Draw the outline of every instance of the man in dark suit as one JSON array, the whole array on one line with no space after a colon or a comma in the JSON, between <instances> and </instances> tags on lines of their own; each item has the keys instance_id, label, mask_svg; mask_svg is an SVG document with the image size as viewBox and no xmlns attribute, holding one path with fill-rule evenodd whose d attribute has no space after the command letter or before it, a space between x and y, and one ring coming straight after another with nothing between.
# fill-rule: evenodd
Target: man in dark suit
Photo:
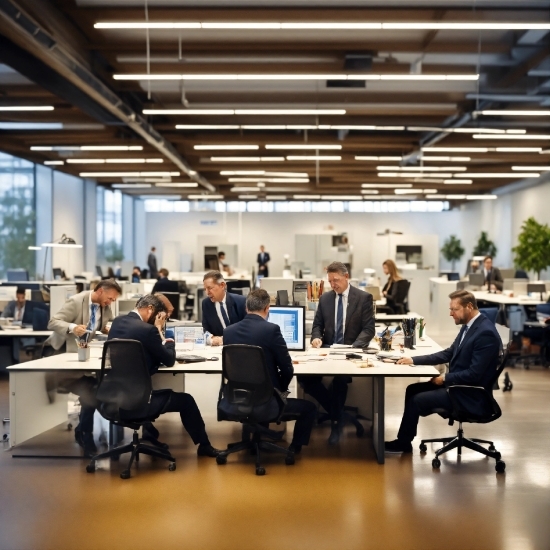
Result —
<instances>
[{"instance_id":1,"label":"man in dark suit","mask_svg":"<svg viewBox=\"0 0 550 550\"><path fill-rule=\"evenodd\" d=\"M203 281L204 289L207 295L202 302L202 323L203 329L211 334L211 345L223 345L223 333L225 328L242 320L246 314L246 298L240 295L228 293L226 284L223 277L222 273L218 271L210 271L205 274Z\"/></svg>"},{"instance_id":2,"label":"man in dark suit","mask_svg":"<svg viewBox=\"0 0 550 550\"><path fill-rule=\"evenodd\" d=\"M453 409L446 388L454 385L483 386L487 392L491 392L502 346L500 337L493 322L479 312L475 297L469 291L459 290L450 294L450 314L457 325L463 325L456 339L450 347L440 352L425 356L399 359L398 364L419 365L435 365L449 363L449 372L433 378L430 382L418 383L407 386L404 412L397 439L385 444L385 451L395 453L412 452L412 441L416 435L419 417L431 415L434 409ZM482 404L464 395L458 395L457 398L464 409L480 415L489 412L482 409Z\"/></svg>"},{"instance_id":3,"label":"man in dark suit","mask_svg":"<svg viewBox=\"0 0 550 550\"><path fill-rule=\"evenodd\" d=\"M178 281L172 281L168 279L169 271L165 268L161 268L158 273L159 273L159 278L153 287L152 294L165 292L179 292Z\"/></svg>"},{"instance_id":4,"label":"man in dark suit","mask_svg":"<svg viewBox=\"0 0 550 550\"><path fill-rule=\"evenodd\" d=\"M499 269L493 266L493 258L490 256L486 256L484 259L484 267L483 271L484 275L484 285L486 285L488 290L495 290L502 291L503 287L503 278L501 273Z\"/></svg>"},{"instance_id":5,"label":"man in dark suit","mask_svg":"<svg viewBox=\"0 0 550 550\"><path fill-rule=\"evenodd\" d=\"M156 253L156 247L153 246L148 256L147 263L149 270L149 278L154 279L158 278L158 271Z\"/></svg>"},{"instance_id":6,"label":"man in dark suit","mask_svg":"<svg viewBox=\"0 0 550 550\"><path fill-rule=\"evenodd\" d=\"M334 344L344 344L359 348L366 347L374 336L375 330L375 325L372 295L349 285L349 275L346 265L340 262L333 262L327 268L328 278L332 291L323 294L320 298L312 329L311 342L312 347L328 347ZM342 416L347 395L347 386L352 380L350 376L334 376L331 391L324 385L320 376L300 376L298 380L304 391L316 399L331 417L331 433L329 439L329 444L335 444L339 441Z\"/></svg>"},{"instance_id":7,"label":"man in dark suit","mask_svg":"<svg viewBox=\"0 0 550 550\"><path fill-rule=\"evenodd\" d=\"M165 340L162 331L167 315L167 309L165 304L158 296L146 295L137 302L135 310L124 316L119 316L113 321L109 334L108 340L115 338L137 340L142 343L149 372L152 376L157 372L160 365L173 366L175 362L175 345L173 340ZM197 455L215 457L220 452L213 448L208 438L202 417L193 397L186 393L178 393L171 390L154 390L150 402L142 412L132 411L132 417L157 416L169 412L179 412L182 423L196 445L198 444ZM144 430L146 439L157 439L159 434L152 424L148 424Z\"/></svg>"},{"instance_id":8,"label":"man in dark suit","mask_svg":"<svg viewBox=\"0 0 550 550\"><path fill-rule=\"evenodd\" d=\"M268 262L270 261L270 257L269 253L265 252L265 248L263 244L260 247L260 252L257 256L258 270L258 275L262 275L264 277L268 277L269 275Z\"/></svg>"},{"instance_id":9,"label":"man in dark suit","mask_svg":"<svg viewBox=\"0 0 550 550\"><path fill-rule=\"evenodd\" d=\"M26 307L25 288L16 288L16 299L9 302L4 309L1 316L4 318L13 318L13 321L16 322L28 324L30 309ZM29 322L32 323L32 316Z\"/></svg>"},{"instance_id":10,"label":"man in dark suit","mask_svg":"<svg viewBox=\"0 0 550 550\"><path fill-rule=\"evenodd\" d=\"M271 376L274 387L283 392L287 391L288 385L292 379L294 370L286 344L278 325L268 322L270 298L268 293L262 289L258 289L251 292L246 299L246 307L247 315L243 320L226 328L223 334L224 344L245 344L263 347L266 363ZM287 400L282 420L294 418L298 415L290 448L297 454L301 451L302 445L307 445L316 416L316 407L310 402L304 400L291 398Z\"/></svg>"}]
</instances>

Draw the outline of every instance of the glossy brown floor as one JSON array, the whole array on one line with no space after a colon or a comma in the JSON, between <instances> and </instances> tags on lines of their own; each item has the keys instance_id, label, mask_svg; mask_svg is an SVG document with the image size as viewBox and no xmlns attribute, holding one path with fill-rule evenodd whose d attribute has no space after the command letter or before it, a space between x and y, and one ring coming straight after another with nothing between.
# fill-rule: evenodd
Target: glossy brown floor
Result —
<instances>
[{"instance_id":1,"label":"glossy brown floor","mask_svg":"<svg viewBox=\"0 0 550 550\"><path fill-rule=\"evenodd\" d=\"M550 371L540 369L527 371L511 370L514 388L511 393L496 392L505 416L490 426L466 426L468 435L493 438L507 464L506 475L495 474L494 462L466 451L459 463L455 453L443 459L440 472L431 470L432 449L425 455L388 456L384 467L375 462L370 441L348 430L338 448L327 448L327 428L316 428L312 442L294 466L286 466L276 457L266 457L267 476L255 477L252 457L239 455L220 467L210 458L197 459L188 436L184 436L176 414L157 423L177 458L177 471L170 473L164 463L144 457L130 480L119 479L121 463L105 464L93 475L86 473L81 460L12 459L10 452L0 452L0 550L87 549L114 548L138 550L183 548L207 550L336 549L481 549L529 550L550 549ZM400 418L405 381L392 380L387 387L387 437L394 437ZM207 420L212 442L219 447L236 438L237 430L233 425ZM420 436L450 435L453 429L437 416L421 420ZM73 445L71 432L59 430L49 434L48 441L52 447ZM7 414L7 385L5 376L0 383L0 414Z\"/></svg>"}]
</instances>

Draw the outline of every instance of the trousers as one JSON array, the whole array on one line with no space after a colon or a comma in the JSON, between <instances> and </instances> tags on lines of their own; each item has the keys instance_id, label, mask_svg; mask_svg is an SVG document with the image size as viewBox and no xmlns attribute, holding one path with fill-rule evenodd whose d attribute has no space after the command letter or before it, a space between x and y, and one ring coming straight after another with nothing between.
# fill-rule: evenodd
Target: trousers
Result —
<instances>
[{"instance_id":1,"label":"trousers","mask_svg":"<svg viewBox=\"0 0 550 550\"><path fill-rule=\"evenodd\" d=\"M311 395L325 410L330 415L331 421L335 422L341 419L347 396L348 385L351 381L351 377L343 375L336 375L329 389L322 382L322 376L299 376L298 381L305 393Z\"/></svg>"}]
</instances>

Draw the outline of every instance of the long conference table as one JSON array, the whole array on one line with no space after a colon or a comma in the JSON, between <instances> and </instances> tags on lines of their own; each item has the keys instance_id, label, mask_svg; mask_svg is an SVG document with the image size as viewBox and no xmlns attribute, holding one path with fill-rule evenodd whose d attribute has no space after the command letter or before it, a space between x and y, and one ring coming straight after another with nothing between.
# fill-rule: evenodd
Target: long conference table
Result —
<instances>
[{"instance_id":1,"label":"long conference table","mask_svg":"<svg viewBox=\"0 0 550 550\"><path fill-rule=\"evenodd\" d=\"M24 363L9 367L10 415L10 450L30 439L67 421L68 415L68 395L59 393L51 403L46 391L46 377L48 373L63 372L90 374L100 371L102 350L100 346L91 348L91 358L85 362L79 362L77 353L67 353ZM354 377L369 377L373 378L372 397L373 445L378 463L384 464L385 396L385 380L389 377L406 377L413 378L438 376L439 372L434 366L409 366L386 363L376 360L374 355L362 354L363 362L348 360L343 353L331 353L331 348L311 349L305 352L291 352L295 375L320 375L324 376L347 375ZM204 356L206 360L215 356L219 359L196 363L177 363L171 368L162 367L153 378L156 386L161 388L164 376L180 374L190 375L200 373L220 375L222 371L221 347L207 347L203 350L193 350L188 354ZM440 351L441 347L430 338L418 342L415 350L405 349L403 356L423 355ZM366 358L371 358L373 366L363 367ZM401 355L397 349L394 355Z\"/></svg>"}]
</instances>

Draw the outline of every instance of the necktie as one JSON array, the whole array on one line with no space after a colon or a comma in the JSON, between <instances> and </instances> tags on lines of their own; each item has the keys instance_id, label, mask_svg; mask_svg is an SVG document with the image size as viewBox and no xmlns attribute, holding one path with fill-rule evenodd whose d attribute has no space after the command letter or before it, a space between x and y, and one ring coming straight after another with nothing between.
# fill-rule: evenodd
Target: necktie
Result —
<instances>
[{"instance_id":1,"label":"necktie","mask_svg":"<svg viewBox=\"0 0 550 550\"><path fill-rule=\"evenodd\" d=\"M339 294L338 304L337 309L337 321L335 339L334 343L339 344L344 344L343 323L343 295Z\"/></svg>"},{"instance_id":2,"label":"necktie","mask_svg":"<svg viewBox=\"0 0 550 550\"><path fill-rule=\"evenodd\" d=\"M98 306L97 304L92 304L91 307L91 311L89 323L88 327L90 331L95 331L96 327L96 318Z\"/></svg>"},{"instance_id":3,"label":"necktie","mask_svg":"<svg viewBox=\"0 0 550 550\"><path fill-rule=\"evenodd\" d=\"M21 321L21 313L22 309L20 308L16 308L15 321Z\"/></svg>"},{"instance_id":4,"label":"necktie","mask_svg":"<svg viewBox=\"0 0 550 550\"><path fill-rule=\"evenodd\" d=\"M465 325L462 335L462 337L460 341L459 346L460 347L467 333L469 328L468 325Z\"/></svg>"},{"instance_id":5,"label":"necktie","mask_svg":"<svg viewBox=\"0 0 550 550\"><path fill-rule=\"evenodd\" d=\"M223 302L219 304L221 305L220 306L221 314L225 324L225 327L229 326L231 324L229 318L225 309L225 306Z\"/></svg>"}]
</instances>

